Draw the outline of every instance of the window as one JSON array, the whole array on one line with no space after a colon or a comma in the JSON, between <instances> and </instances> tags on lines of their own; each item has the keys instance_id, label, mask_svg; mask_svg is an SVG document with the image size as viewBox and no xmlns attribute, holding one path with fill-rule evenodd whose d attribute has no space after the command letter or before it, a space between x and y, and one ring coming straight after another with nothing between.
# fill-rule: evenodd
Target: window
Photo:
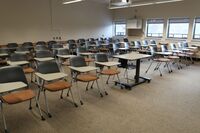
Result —
<instances>
[{"instance_id":1,"label":"window","mask_svg":"<svg viewBox=\"0 0 200 133\"><path fill-rule=\"evenodd\" d=\"M193 35L193 39L200 39L200 17L195 19L194 31Z\"/></svg>"},{"instance_id":2,"label":"window","mask_svg":"<svg viewBox=\"0 0 200 133\"><path fill-rule=\"evenodd\" d=\"M149 37L162 37L163 35L164 21L164 19L148 19L147 22L147 32L146 36Z\"/></svg>"},{"instance_id":3,"label":"window","mask_svg":"<svg viewBox=\"0 0 200 133\"><path fill-rule=\"evenodd\" d=\"M115 22L115 36L125 36L126 34L126 23L124 22Z\"/></svg>"},{"instance_id":4,"label":"window","mask_svg":"<svg viewBox=\"0 0 200 133\"><path fill-rule=\"evenodd\" d=\"M168 38L179 38L186 39L188 37L189 25L189 20L190 22L189 18L172 18L174 19L169 19L168 30Z\"/></svg>"}]
</instances>

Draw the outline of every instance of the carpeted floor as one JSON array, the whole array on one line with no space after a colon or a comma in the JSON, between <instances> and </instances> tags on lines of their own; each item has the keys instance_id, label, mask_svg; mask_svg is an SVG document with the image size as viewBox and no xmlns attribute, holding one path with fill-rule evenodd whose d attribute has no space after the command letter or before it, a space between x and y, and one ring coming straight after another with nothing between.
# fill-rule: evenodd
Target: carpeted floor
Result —
<instances>
[{"instance_id":1,"label":"carpeted floor","mask_svg":"<svg viewBox=\"0 0 200 133\"><path fill-rule=\"evenodd\" d=\"M90 90L87 93L84 88L82 91L82 95L84 103L82 107L78 102L77 94L75 93L76 100L80 107L76 108L68 101L66 96L64 100L59 99L60 93L48 93L48 99L51 113L53 117L49 118L43 113L47 121L41 121L36 110L35 106L31 112L28 109L29 102L11 106L5 105L5 113L6 115L8 128L11 133L200 133L200 76L199 78L200 71L200 64L198 63L188 67L184 67L181 71L174 67L174 71L171 75L163 68L163 77L159 77L159 72L155 72L151 69L148 74L144 74L145 70L150 63L144 60L141 65L141 74L152 78L151 83L147 83L134 87L131 91L123 89L123 90L116 86L111 82L108 86L104 84L99 85L106 87L109 95L102 98L101 99L96 89ZM43 98L44 98L42 94L40 103L43 109L45 109ZM3 132L3 124L1 119L0 124L0 132ZM135 70L129 70L129 76L134 75ZM79 83L79 87L83 89L85 85ZM121 77L123 77L123 69L122 71ZM37 86L31 85L35 88Z\"/></svg>"}]
</instances>

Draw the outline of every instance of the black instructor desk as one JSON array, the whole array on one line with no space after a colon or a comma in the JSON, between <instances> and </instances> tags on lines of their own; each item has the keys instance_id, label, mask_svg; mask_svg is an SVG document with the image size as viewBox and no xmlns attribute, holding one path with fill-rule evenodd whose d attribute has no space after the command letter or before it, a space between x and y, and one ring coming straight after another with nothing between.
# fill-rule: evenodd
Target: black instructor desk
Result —
<instances>
[{"instance_id":1,"label":"black instructor desk","mask_svg":"<svg viewBox=\"0 0 200 133\"><path fill-rule=\"evenodd\" d=\"M147 81L150 82L151 79L150 78L142 77L140 75L140 65L141 59L149 58L152 56L150 55L141 54L134 52L130 53L121 55L112 56L115 58L122 59L120 60L132 61L136 61L136 72L134 81L136 82L129 83L125 83L120 81L121 82L117 81L115 83L116 85L120 85L121 87L125 87L127 89L131 90L132 88L133 87L137 85L141 84Z\"/></svg>"}]
</instances>

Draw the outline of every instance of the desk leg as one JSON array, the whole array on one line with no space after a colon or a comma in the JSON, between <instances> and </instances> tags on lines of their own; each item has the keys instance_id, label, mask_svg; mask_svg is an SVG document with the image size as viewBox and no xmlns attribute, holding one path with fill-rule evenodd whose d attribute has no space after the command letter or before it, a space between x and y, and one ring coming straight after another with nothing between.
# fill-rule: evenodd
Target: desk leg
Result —
<instances>
[{"instance_id":1,"label":"desk leg","mask_svg":"<svg viewBox=\"0 0 200 133\"><path fill-rule=\"evenodd\" d=\"M123 83L116 81L115 82L116 86L118 84L119 85L126 88L127 89L131 90L132 88L133 87L146 82L146 81L150 82L151 79L150 78L142 77L140 75L140 61L142 60L139 59L137 60L136 61L136 73L134 79L135 77L135 82L133 83Z\"/></svg>"}]
</instances>

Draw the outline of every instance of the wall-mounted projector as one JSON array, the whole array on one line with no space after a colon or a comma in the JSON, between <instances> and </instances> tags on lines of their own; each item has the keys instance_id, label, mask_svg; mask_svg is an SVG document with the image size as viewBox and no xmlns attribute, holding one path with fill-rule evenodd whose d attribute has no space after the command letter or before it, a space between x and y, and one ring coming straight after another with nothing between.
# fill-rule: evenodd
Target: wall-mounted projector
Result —
<instances>
[{"instance_id":1,"label":"wall-mounted projector","mask_svg":"<svg viewBox=\"0 0 200 133\"><path fill-rule=\"evenodd\" d=\"M126 6L131 4L131 0L111 0L110 3L111 6Z\"/></svg>"}]
</instances>

